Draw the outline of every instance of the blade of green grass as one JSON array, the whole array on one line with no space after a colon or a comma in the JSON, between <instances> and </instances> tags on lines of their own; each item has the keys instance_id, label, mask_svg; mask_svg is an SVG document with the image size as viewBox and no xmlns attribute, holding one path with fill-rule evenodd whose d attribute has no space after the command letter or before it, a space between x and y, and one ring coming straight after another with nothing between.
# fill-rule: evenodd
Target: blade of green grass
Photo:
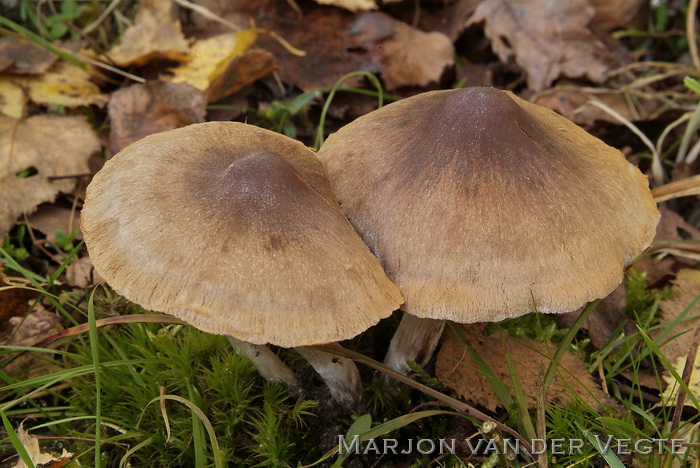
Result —
<instances>
[{"instance_id":1,"label":"blade of green grass","mask_svg":"<svg viewBox=\"0 0 700 468\"><path fill-rule=\"evenodd\" d=\"M94 307L94 298L95 288L91 293L88 302L88 312L89 334L95 377L94 376L95 386L95 421L96 426L95 433L95 467L99 468L101 463L101 431L102 427L101 412L101 373L98 343L98 339Z\"/></svg>"},{"instance_id":2,"label":"blade of green grass","mask_svg":"<svg viewBox=\"0 0 700 468\"><path fill-rule=\"evenodd\" d=\"M27 467L34 468L35 466L32 460L27 451L6 415L5 412L0 410L0 417L2 417L3 424L10 440L13 446L17 452L20 457Z\"/></svg>"}]
</instances>

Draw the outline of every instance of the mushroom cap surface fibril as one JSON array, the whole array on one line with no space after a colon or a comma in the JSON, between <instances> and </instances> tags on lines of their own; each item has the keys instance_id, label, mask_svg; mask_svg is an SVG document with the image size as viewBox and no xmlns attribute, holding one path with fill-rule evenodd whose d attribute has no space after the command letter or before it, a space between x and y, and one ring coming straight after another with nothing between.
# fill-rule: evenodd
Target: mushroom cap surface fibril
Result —
<instances>
[{"instance_id":1,"label":"mushroom cap surface fibril","mask_svg":"<svg viewBox=\"0 0 700 468\"><path fill-rule=\"evenodd\" d=\"M591 300L606 296L621 282L624 266L652 242L659 214L643 174L619 152L552 111L493 88L472 88L430 92L399 101L359 118L329 137L318 154L328 171L334 189L347 216L405 296L404 310L416 316L465 322L494 321L533 312L533 297L539 312L554 313L574 310Z\"/></svg>"},{"instance_id":2,"label":"mushroom cap surface fibril","mask_svg":"<svg viewBox=\"0 0 700 468\"><path fill-rule=\"evenodd\" d=\"M82 228L94 267L118 293L147 309L171 314L206 332L229 335L254 344L270 343L286 347L325 343L351 338L387 316L402 303L401 295L351 226L338 205L322 165L306 146L281 135L242 123L214 122L194 125L146 137L126 148L109 161L89 185L82 215Z\"/></svg>"}]
</instances>

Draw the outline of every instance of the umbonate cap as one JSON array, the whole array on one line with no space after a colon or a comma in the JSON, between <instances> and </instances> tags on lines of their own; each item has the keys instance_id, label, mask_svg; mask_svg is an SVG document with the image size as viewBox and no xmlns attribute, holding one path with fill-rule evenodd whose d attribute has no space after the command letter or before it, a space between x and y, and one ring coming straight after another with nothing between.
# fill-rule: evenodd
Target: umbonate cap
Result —
<instances>
[{"instance_id":1,"label":"umbonate cap","mask_svg":"<svg viewBox=\"0 0 700 468\"><path fill-rule=\"evenodd\" d=\"M388 276L398 285L405 298L404 310L416 316L465 322L496 321L533 312L533 299L541 313L569 312L592 300L606 296L621 282L624 266L652 242L659 215L645 176L619 152L554 112L521 99L511 93L489 88L469 88L425 93L392 104L361 117L329 137L318 154L327 169L336 194L348 218L384 266Z\"/></svg>"},{"instance_id":2,"label":"umbonate cap","mask_svg":"<svg viewBox=\"0 0 700 468\"><path fill-rule=\"evenodd\" d=\"M335 199L323 167L312 152L301 143L272 132L241 123L210 122L152 135L128 146L108 162L90 184L82 214L82 227L91 258L98 273L119 293L147 309L171 314L206 332L229 335L254 344L270 343L286 347L326 343L351 338L390 314L403 302L400 294L344 216Z\"/></svg>"}]
</instances>

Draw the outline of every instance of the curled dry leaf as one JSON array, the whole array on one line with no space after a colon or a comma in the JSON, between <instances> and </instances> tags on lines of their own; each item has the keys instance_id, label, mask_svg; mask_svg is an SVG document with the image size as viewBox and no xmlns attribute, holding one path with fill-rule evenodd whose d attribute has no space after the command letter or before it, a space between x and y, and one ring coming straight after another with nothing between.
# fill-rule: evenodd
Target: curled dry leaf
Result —
<instances>
[{"instance_id":1,"label":"curled dry leaf","mask_svg":"<svg viewBox=\"0 0 700 468\"><path fill-rule=\"evenodd\" d=\"M108 54L112 61L121 66L143 65L155 59L164 59L182 61L189 59L189 44L182 34L180 22L172 17L173 0L146 0L141 3L133 25L126 29L120 40L119 44L111 49Z\"/></svg>"},{"instance_id":2,"label":"curled dry leaf","mask_svg":"<svg viewBox=\"0 0 700 468\"><path fill-rule=\"evenodd\" d=\"M26 110L27 94L18 81L17 77L10 75L0 75L0 114L10 117L16 118L20 118L24 117Z\"/></svg>"},{"instance_id":3,"label":"curled dry leaf","mask_svg":"<svg viewBox=\"0 0 700 468\"><path fill-rule=\"evenodd\" d=\"M36 466L59 467L64 465L75 455L63 449L61 455L54 455L50 453L42 452L39 445L39 438L30 434L25 430L22 422L18 429L17 434L22 444L28 453L35 467ZM27 465L21 459L11 468L27 468Z\"/></svg>"},{"instance_id":4,"label":"curled dry leaf","mask_svg":"<svg viewBox=\"0 0 700 468\"><path fill-rule=\"evenodd\" d=\"M69 178L50 180L49 177L88 173L88 157L100 149L99 139L83 116L52 117L43 115L23 119L16 119L0 116L0 236L10 229L20 214L32 212L40 203L54 200L57 193L71 191L75 185L75 180ZM29 169L37 172L25 178L17 177L21 172Z\"/></svg>"},{"instance_id":5,"label":"curled dry leaf","mask_svg":"<svg viewBox=\"0 0 700 468\"><path fill-rule=\"evenodd\" d=\"M174 74L170 81L177 83L187 83L205 93L208 102L216 101L233 93L271 72L275 67L274 57L266 51L260 50L249 50L258 37L258 32L252 28L241 32L223 34L197 41L192 48L193 60L170 71Z\"/></svg>"},{"instance_id":6,"label":"curled dry leaf","mask_svg":"<svg viewBox=\"0 0 700 468\"><path fill-rule=\"evenodd\" d=\"M527 71L529 88L537 91L542 90L560 76L577 77L586 77L595 82L603 82L610 66L605 59L609 54L606 47L596 38L587 27L594 14L594 10L587 0L572 0L564 2L556 0L484 0L477 7L468 25L484 22L486 35L492 42L492 48L504 63L513 55L517 63Z\"/></svg>"},{"instance_id":7,"label":"curled dry leaf","mask_svg":"<svg viewBox=\"0 0 700 468\"><path fill-rule=\"evenodd\" d=\"M391 91L402 86L426 86L431 83L439 80L445 68L454 64L454 47L451 40L441 32L433 32L427 33L416 29L402 23L395 22L394 27L395 35L384 41L382 50L386 64L382 73L383 79L387 89Z\"/></svg>"},{"instance_id":8,"label":"curled dry leaf","mask_svg":"<svg viewBox=\"0 0 700 468\"><path fill-rule=\"evenodd\" d=\"M229 96L270 73L277 67L275 57L270 53L261 49L253 49L247 51L231 60L221 73L210 85L205 95L207 102L215 102Z\"/></svg>"},{"instance_id":9,"label":"curled dry leaf","mask_svg":"<svg viewBox=\"0 0 700 468\"><path fill-rule=\"evenodd\" d=\"M47 106L60 105L67 107L73 107L91 105L104 106L109 99L107 95L101 93L99 87L91 81L90 73L72 64L65 62L59 62L52 70L38 77L26 80L30 99L35 103Z\"/></svg>"},{"instance_id":10,"label":"curled dry leaf","mask_svg":"<svg viewBox=\"0 0 700 468\"><path fill-rule=\"evenodd\" d=\"M110 131L110 150L114 154L126 146L150 134L173 129L194 123L203 122L206 114L206 105L202 92L185 83L175 83L155 81L151 81L144 84L138 84L119 89L111 95L108 107L108 111L111 124Z\"/></svg>"},{"instance_id":11,"label":"curled dry leaf","mask_svg":"<svg viewBox=\"0 0 700 468\"><path fill-rule=\"evenodd\" d=\"M324 5L329 5L338 7L346 9L354 12L358 11L369 10L373 10L379 8L374 0L316 0L317 3Z\"/></svg>"},{"instance_id":12,"label":"curled dry leaf","mask_svg":"<svg viewBox=\"0 0 700 468\"><path fill-rule=\"evenodd\" d=\"M467 341L484 361L495 375L508 389L512 389L512 380L506 360L506 349L515 364L519 379L529 407L535 406L543 375L550 363L550 358L556 349L556 345L509 337L505 332L498 332L489 337L483 336L484 324L479 324L459 326ZM467 400L484 406L492 411L501 405L498 397L464 347L453 333L448 332L444 343L437 357L436 375L442 383L453 389ZM563 405L570 403L572 394L577 394L580 399L596 408L614 406L612 399L600 389L598 385L587 371L582 361L572 353L566 352L561 361L555 378L549 390L548 400Z\"/></svg>"},{"instance_id":13,"label":"curled dry leaf","mask_svg":"<svg viewBox=\"0 0 700 468\"><path fill-rule=\"evenodd\" d=\"M47 71L57 59L57 56L29 41L19 38L8 36L0 38L0 71L15 74L41 74Z\"/></svg>"}]
</instances>

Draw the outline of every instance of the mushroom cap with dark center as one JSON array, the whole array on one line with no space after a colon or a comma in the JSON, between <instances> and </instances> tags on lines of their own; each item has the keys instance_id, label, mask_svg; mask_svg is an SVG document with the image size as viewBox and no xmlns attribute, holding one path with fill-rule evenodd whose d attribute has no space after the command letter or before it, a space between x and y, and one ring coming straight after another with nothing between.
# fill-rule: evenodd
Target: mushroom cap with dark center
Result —
<instances>
[{"instance_id":1,"label":"mushroom cap with dark center","mask_svg":"<svg viewBox=\"0 0 700 468\"><path fill-rule=\"evenodd\" d=\"M347 216L405 296L404 310L414 315L462 322L495 321L533 311L533 298L540 312L551 313L572 311L592 300L606 296L620 283L625 265L651 243L659 217L646 177L619 152L552 111L493 88L470 88L457 90L430 92L399 101L359 118L329 137L318 154L328 171L334 189Z\"/></svg>"},{"instance_id":2,"label":"mushroom cap with dark center","mask_svg":"<svg viewBox=\"0 0 700 468\"><path fill-rule=\"evenodd\" d=\"M389 314L402 303L401 296L340 210L323 168L313 153L301 143L272 132L240 123L212 122L151 135L127 147L107 163L90 184L82 214L82 229L95 268L117 292L147 309L170 313L207 332L225 334L256 344L271 343L286 347L325 343L353 337Z\"/></svg>"}]
</instances>

